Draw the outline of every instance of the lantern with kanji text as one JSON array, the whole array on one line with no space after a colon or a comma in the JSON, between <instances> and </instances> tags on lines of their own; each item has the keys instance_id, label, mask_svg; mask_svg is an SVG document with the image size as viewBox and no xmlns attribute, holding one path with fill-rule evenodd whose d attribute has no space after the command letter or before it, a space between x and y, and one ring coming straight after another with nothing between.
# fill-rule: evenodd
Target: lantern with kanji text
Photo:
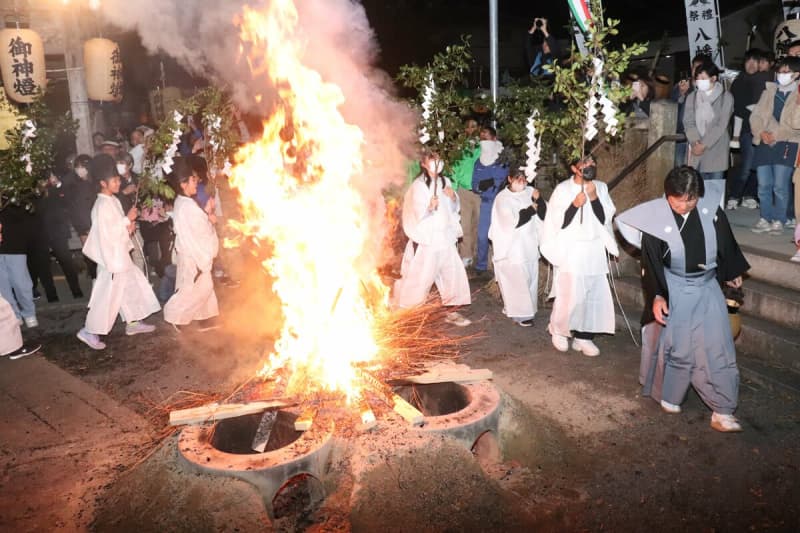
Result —
<instances>
[{"instance_id":1,"label":"lantern with kanji text","mask_svg":"<svg viewBox=\"0 0 800 533\"><path fill-rule=\"evenodd\" d=\"M118 44L110 40L101 38L88 39L84 44L84 65L88 99L106 102L121 102L123 94L123 78L122 63Z\"/></svg>"},{"instance_id":2,"label":"lantern with kanji text","mask_svg":"<svg viewBox=\"0 0 800 533\"><path fill-rule=\"evenodd\" d=\"M44 45L38 34L32 30L21 28L7 28L0 31L0 69L4 86L9 98L19 103L30 103L35 99L40 90L44 90L46 82Z\"/></svg>"}]
</instances>

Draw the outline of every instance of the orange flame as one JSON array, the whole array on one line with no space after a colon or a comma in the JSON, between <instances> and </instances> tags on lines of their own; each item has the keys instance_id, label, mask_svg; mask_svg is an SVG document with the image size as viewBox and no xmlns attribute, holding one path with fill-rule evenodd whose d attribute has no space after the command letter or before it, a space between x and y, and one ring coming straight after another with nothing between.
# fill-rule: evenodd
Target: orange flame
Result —
<instances>
[{"instance_id":1,"label":"orange flame","mask_svg":"<svg viewBox=\"0 0 800 533\"><path fill-rule=\"evenodd\" d=\"M279 93L275 111L264 124L263 137L239 151L230 183L239 190L244 221L232 224L242 235L257 241L269 241L274 251L263 265L276 280L273 287L281 302L285 323L261 375L270 375L283 367L289 371L288 393L307 393L322 390L342 391L352 400L360 390L352 363L374 360L380 351L373 334L376 318L388 308L388 289L380 280L373 261L365 251L374 238L369 233L367 202L351 184L351 178L362 172L362 131L345 121L338 109L345 97L338 86L323 81L319 73L303 65L303 42L297 30L298 15L292 0L272 0L261 12L246 7L240 22L240 35L253 75L266 75Z\"/></svg>"}]
</instances>

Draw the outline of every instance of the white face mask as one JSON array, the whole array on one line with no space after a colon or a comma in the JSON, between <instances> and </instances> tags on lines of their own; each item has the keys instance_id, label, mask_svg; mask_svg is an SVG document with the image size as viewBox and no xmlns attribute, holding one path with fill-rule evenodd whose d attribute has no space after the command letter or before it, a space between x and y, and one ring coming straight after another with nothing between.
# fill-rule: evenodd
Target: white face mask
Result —
<instances>
[{"instance_id":1,"label":"white face mask","mask_svg":"<svg viewBox=\"0 0 800 533\"><path fill-rule=\"evenodd\" d=\"M632 88L632 92L637 93L639 92L641 84L641 82L637 80L633 82L631 88Z\"/></svg>"},{"instance_id":2,"label":"white face mask","mask_svg":"<svg viewBox=\"0 0 800 533\"><path fill-rule=\"evenodd\" d=\"M123 164L116 164L116 169L119 175L121 176L126 174L127 172L127 165Z\"/></svg>"},{"instance_id":3,"label":"white face mask","mask_svg":"<svg viewBox=\"0 0 800 533\"><path fill-rule=\"evenodd\" d=\"M434 160L428 160L426 167L431 174L438 175L443 171L444 165L443 161L439 159Z\"/></svg>"},{"instance_id":4,"label":"white face mask","mask_svg":"<svg viewBox=\"0 0 800 533\"><path fill-rule=\"evenodd\" d=\"M82 167L77 167L75 170L76 174L81 178L85 178L88 174L88 170L86 168Z\"/></svg>"},{"instance_id":5,"label":"white face mask","mask_svg":"<svg viewBox=\"0 0 800 533\"><path fill-rule=\"evenodd\" d=\"M706 92L710 90L712 85L711 80L707 79L698 79L695 84L698 90Z\"/></svg>"},{"instance_id":6,"label":"white face mask","mask_svg":"<svg viewBox=\"0 0 800 533\"><path fill-rule=\"evenodd\" d=\"M794 80L793 73L778 73L776 76L776 80L779 85L784 86L790 85Z\"/></svg>"},{"instance_id":7,"label":"white face mask","mask_svg":"<svg viewBox=\"0 0 800 533\"><path fill-rule=\"evenodd\" d=\"M525 190L526 186L526 185L525 181L516 180L511 182L510 186L510 190L513 192L521 192Z\"/></svg>"}]
</instances>

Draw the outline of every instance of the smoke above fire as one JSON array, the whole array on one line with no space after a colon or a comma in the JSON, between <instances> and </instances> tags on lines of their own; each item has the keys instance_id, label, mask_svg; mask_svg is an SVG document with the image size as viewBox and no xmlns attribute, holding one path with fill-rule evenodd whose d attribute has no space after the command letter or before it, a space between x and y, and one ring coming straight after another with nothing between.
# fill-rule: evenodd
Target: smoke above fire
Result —
<instances>
[{"instance_id":1,"label":"smoke above fire","mask_svg":"<svg viewBox=\"0 0 800 533\"><path fill-rule=\"evenodd\" d=\"M381 209L380 193L388 184L402 184L406 161L414 144L413 132L416 118L408 107L394 97L391 79L374 65L380 50L362 4L349 0L294 0L298 14L297 27L305 42L303 63L318 72L325 81L338 85L346 98L340 109L346 121L359 127L364 135L364 173L353 177L354 184L377 209ZM103 0L99 11L112 25L137 32L145 48L152 53L163 53L174 58L189 71L230 89L236 103L246 110L266 117L273 109L277 92L265 75L254 76L245 60L236 24L247 6L259 11L270 4L269 0L259 2L203 0Z\"/></svg>"}]
</instances>

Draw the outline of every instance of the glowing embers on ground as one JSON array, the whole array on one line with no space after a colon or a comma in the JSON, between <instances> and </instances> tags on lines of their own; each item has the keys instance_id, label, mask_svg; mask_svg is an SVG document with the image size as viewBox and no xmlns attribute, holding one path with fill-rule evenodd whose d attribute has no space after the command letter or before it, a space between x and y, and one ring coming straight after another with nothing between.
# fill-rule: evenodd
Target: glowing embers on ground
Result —
<instances>
[{"instance_id":1,"label":"glowing embers on ground","mask_svg":"<svg viewBox=\"0 0 800 533\"><path fill-rule=\"evenodd\" d=\"M291 0L269 1L261 12L246 8L239 23L242 46L254 75L266 76L279 93L275 109L265 124L262 138L241 149L230 182L239 192L243 220L232 224L242 237L257 243L269 243L271 254L262 264L274 279L273 289L281 301L284 322L280 336L262 372L265 377L288 375L287 394L307 394L318 390L341 391L351 400L359 394L359 382L354 365L379 358L380 350L374 336L377 320L388 311L388 290L376 273L376 258L365 252L376 237L369 234L368 208L361 194L352 185L352 178L362 172L362 130L346 122L338 108L345 100L339 86L323 81L320 74L302 64L303 40L297 29L297 13Z\"/></svg>"}]
</instances>

